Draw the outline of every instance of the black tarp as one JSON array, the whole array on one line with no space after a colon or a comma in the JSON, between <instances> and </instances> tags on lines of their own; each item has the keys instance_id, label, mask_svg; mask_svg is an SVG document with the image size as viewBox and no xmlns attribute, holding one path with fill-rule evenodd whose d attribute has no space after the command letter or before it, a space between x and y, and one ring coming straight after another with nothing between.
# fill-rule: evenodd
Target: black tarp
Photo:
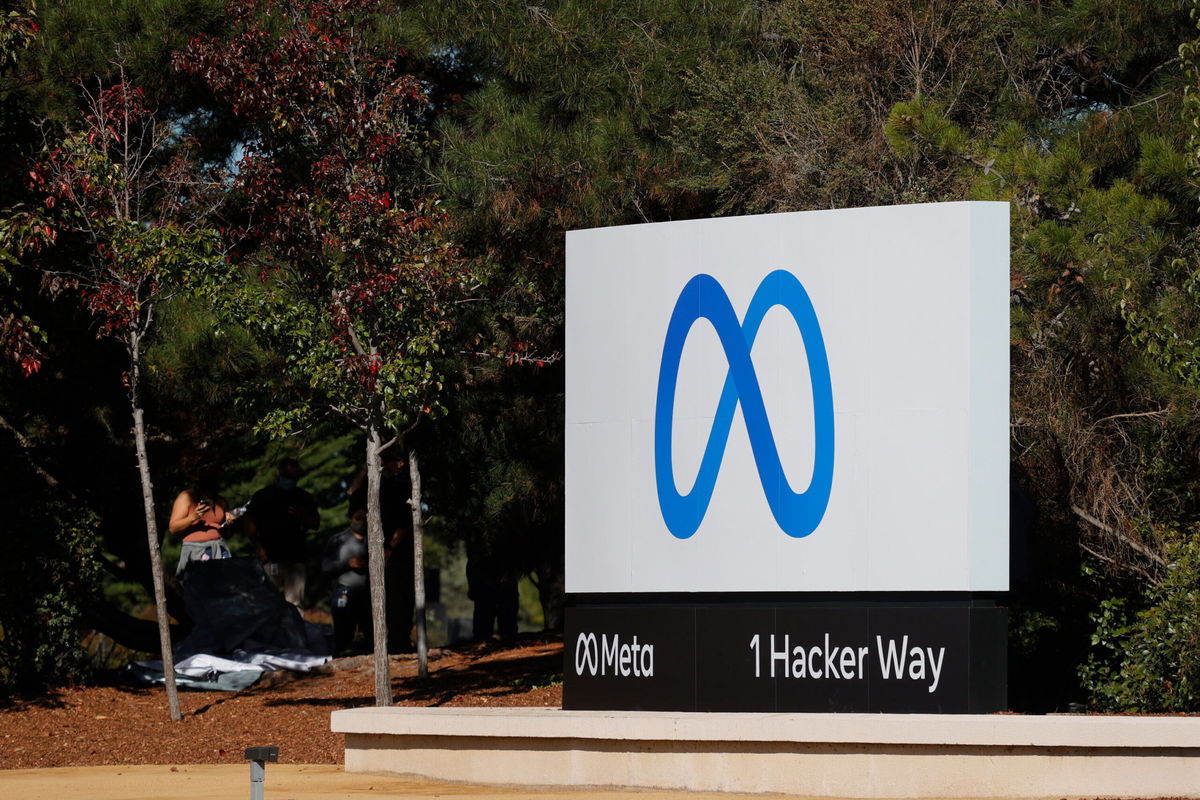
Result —
<instances>
[{"instance_id":1,"label":"black tarp","mask_svg":"<svg viewBox=\"0 0 1200 800\"><path fill-rule=\"evenodd\" d=\"M288 603L267 577L259 560L251 556L190 563L183 572L182 581L187 612L193 621L193 629L189 636L174 649L178 659L199 653L226 655L241 651L268 652L312 652L313 647L298 609Z\"/></svg>"}]
</instances>

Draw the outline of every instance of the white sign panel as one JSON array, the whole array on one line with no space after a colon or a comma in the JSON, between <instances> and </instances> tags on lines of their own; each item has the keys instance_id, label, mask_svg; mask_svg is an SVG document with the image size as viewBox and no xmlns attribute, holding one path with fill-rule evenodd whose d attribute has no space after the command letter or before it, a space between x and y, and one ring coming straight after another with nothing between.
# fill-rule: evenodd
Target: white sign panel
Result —
<instances>
[{"instance_id":1,"label":"white sign panel","mask_svg":"<svg viewBox=\"0 0 1200 800\"><path fill-rule=\"evenodd\" d=\"M1008 589L1008 204L951 203L765 215L575 231L567 234L566 585L568 592L1002 591Z\"/></svg>"}]
</instances>

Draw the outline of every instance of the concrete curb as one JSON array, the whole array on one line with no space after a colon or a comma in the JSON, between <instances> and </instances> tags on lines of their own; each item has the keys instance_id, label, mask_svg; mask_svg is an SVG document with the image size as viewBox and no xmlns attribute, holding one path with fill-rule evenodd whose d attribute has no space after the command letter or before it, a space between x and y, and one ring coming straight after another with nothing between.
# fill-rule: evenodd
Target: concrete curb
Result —
<instances>
[{"instance_id":1,"label":"concrete curb","mask_svg":"<svg viewBox=\"0 0 1200 800\"><path fill-rule=\"evenodd\" d=\"M1103 796L1139 798L1196 795L1200 790L1200 717L804 714L607 712L564 711L557 709L365 708L333 712L332 730L346 734L346 771L415 774L440 780L527 786L609 786L724 792L777 792L802 796L873 798L928 797L1030 798Z\"/></svg>"}]
</instances>

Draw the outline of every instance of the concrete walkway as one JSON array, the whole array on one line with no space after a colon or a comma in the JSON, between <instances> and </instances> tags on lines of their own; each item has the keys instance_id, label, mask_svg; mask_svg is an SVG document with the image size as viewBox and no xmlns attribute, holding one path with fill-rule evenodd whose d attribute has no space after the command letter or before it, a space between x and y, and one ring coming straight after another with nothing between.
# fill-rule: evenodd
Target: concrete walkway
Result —
<instances>
[{"instance_id":1,"label":"concrete walkway","mask_svg":"<svg viewBox=\"0 0 1200 800\"><path fill-rule=\"evenodd\" d=\"M0 771L0 796L7 800L228 800L249 797L249 765L227 765L88 767ZM457 800L505 800L521 798L536 800L698 800L709 797L724 800L763 800L772 796L624 790L538 790L471 786L404 777L345 773L341 766L268 764L264 788L265 800L360 800L364 798L453 798Z\"/></svg>"}]
</instances>

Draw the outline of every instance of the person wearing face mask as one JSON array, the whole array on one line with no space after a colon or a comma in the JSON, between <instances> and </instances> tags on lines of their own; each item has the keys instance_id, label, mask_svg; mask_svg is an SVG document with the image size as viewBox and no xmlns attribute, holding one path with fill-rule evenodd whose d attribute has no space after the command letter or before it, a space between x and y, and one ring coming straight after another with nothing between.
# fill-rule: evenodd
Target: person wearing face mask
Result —
<instances>
[{"instance_id":1,"label":"person wearing face mask","mask_svg":"<svg viewBox=\"0 0 1200 800\"><path fill-rule=\"evenodd\" d=\"M373 649L373 633L367 561L366 524L366 510L359 504L351 508L349 526L329 539L322 558L322 571L334 581L330 605L334 628L334 656L344 654L353 641L357 631L362 631L368 652Z\"/></svg>"},{"instance_id":2,"label":"person wearing face mask","mask_svg":"<svg viewBox=\"0 0 1200 800\"><path fill-rule=\"evenodd\" d=\"M269 577L283 593L286 600L302 610L306 580L305 560L307 547L307 531L319 527L319 518L316 503L312 495L296 485L302 473L299 462L292 458L284 458L279 464L275 483L260 490L253 495L246 511L246 529Z\"/></svg>"}]
</instances>

